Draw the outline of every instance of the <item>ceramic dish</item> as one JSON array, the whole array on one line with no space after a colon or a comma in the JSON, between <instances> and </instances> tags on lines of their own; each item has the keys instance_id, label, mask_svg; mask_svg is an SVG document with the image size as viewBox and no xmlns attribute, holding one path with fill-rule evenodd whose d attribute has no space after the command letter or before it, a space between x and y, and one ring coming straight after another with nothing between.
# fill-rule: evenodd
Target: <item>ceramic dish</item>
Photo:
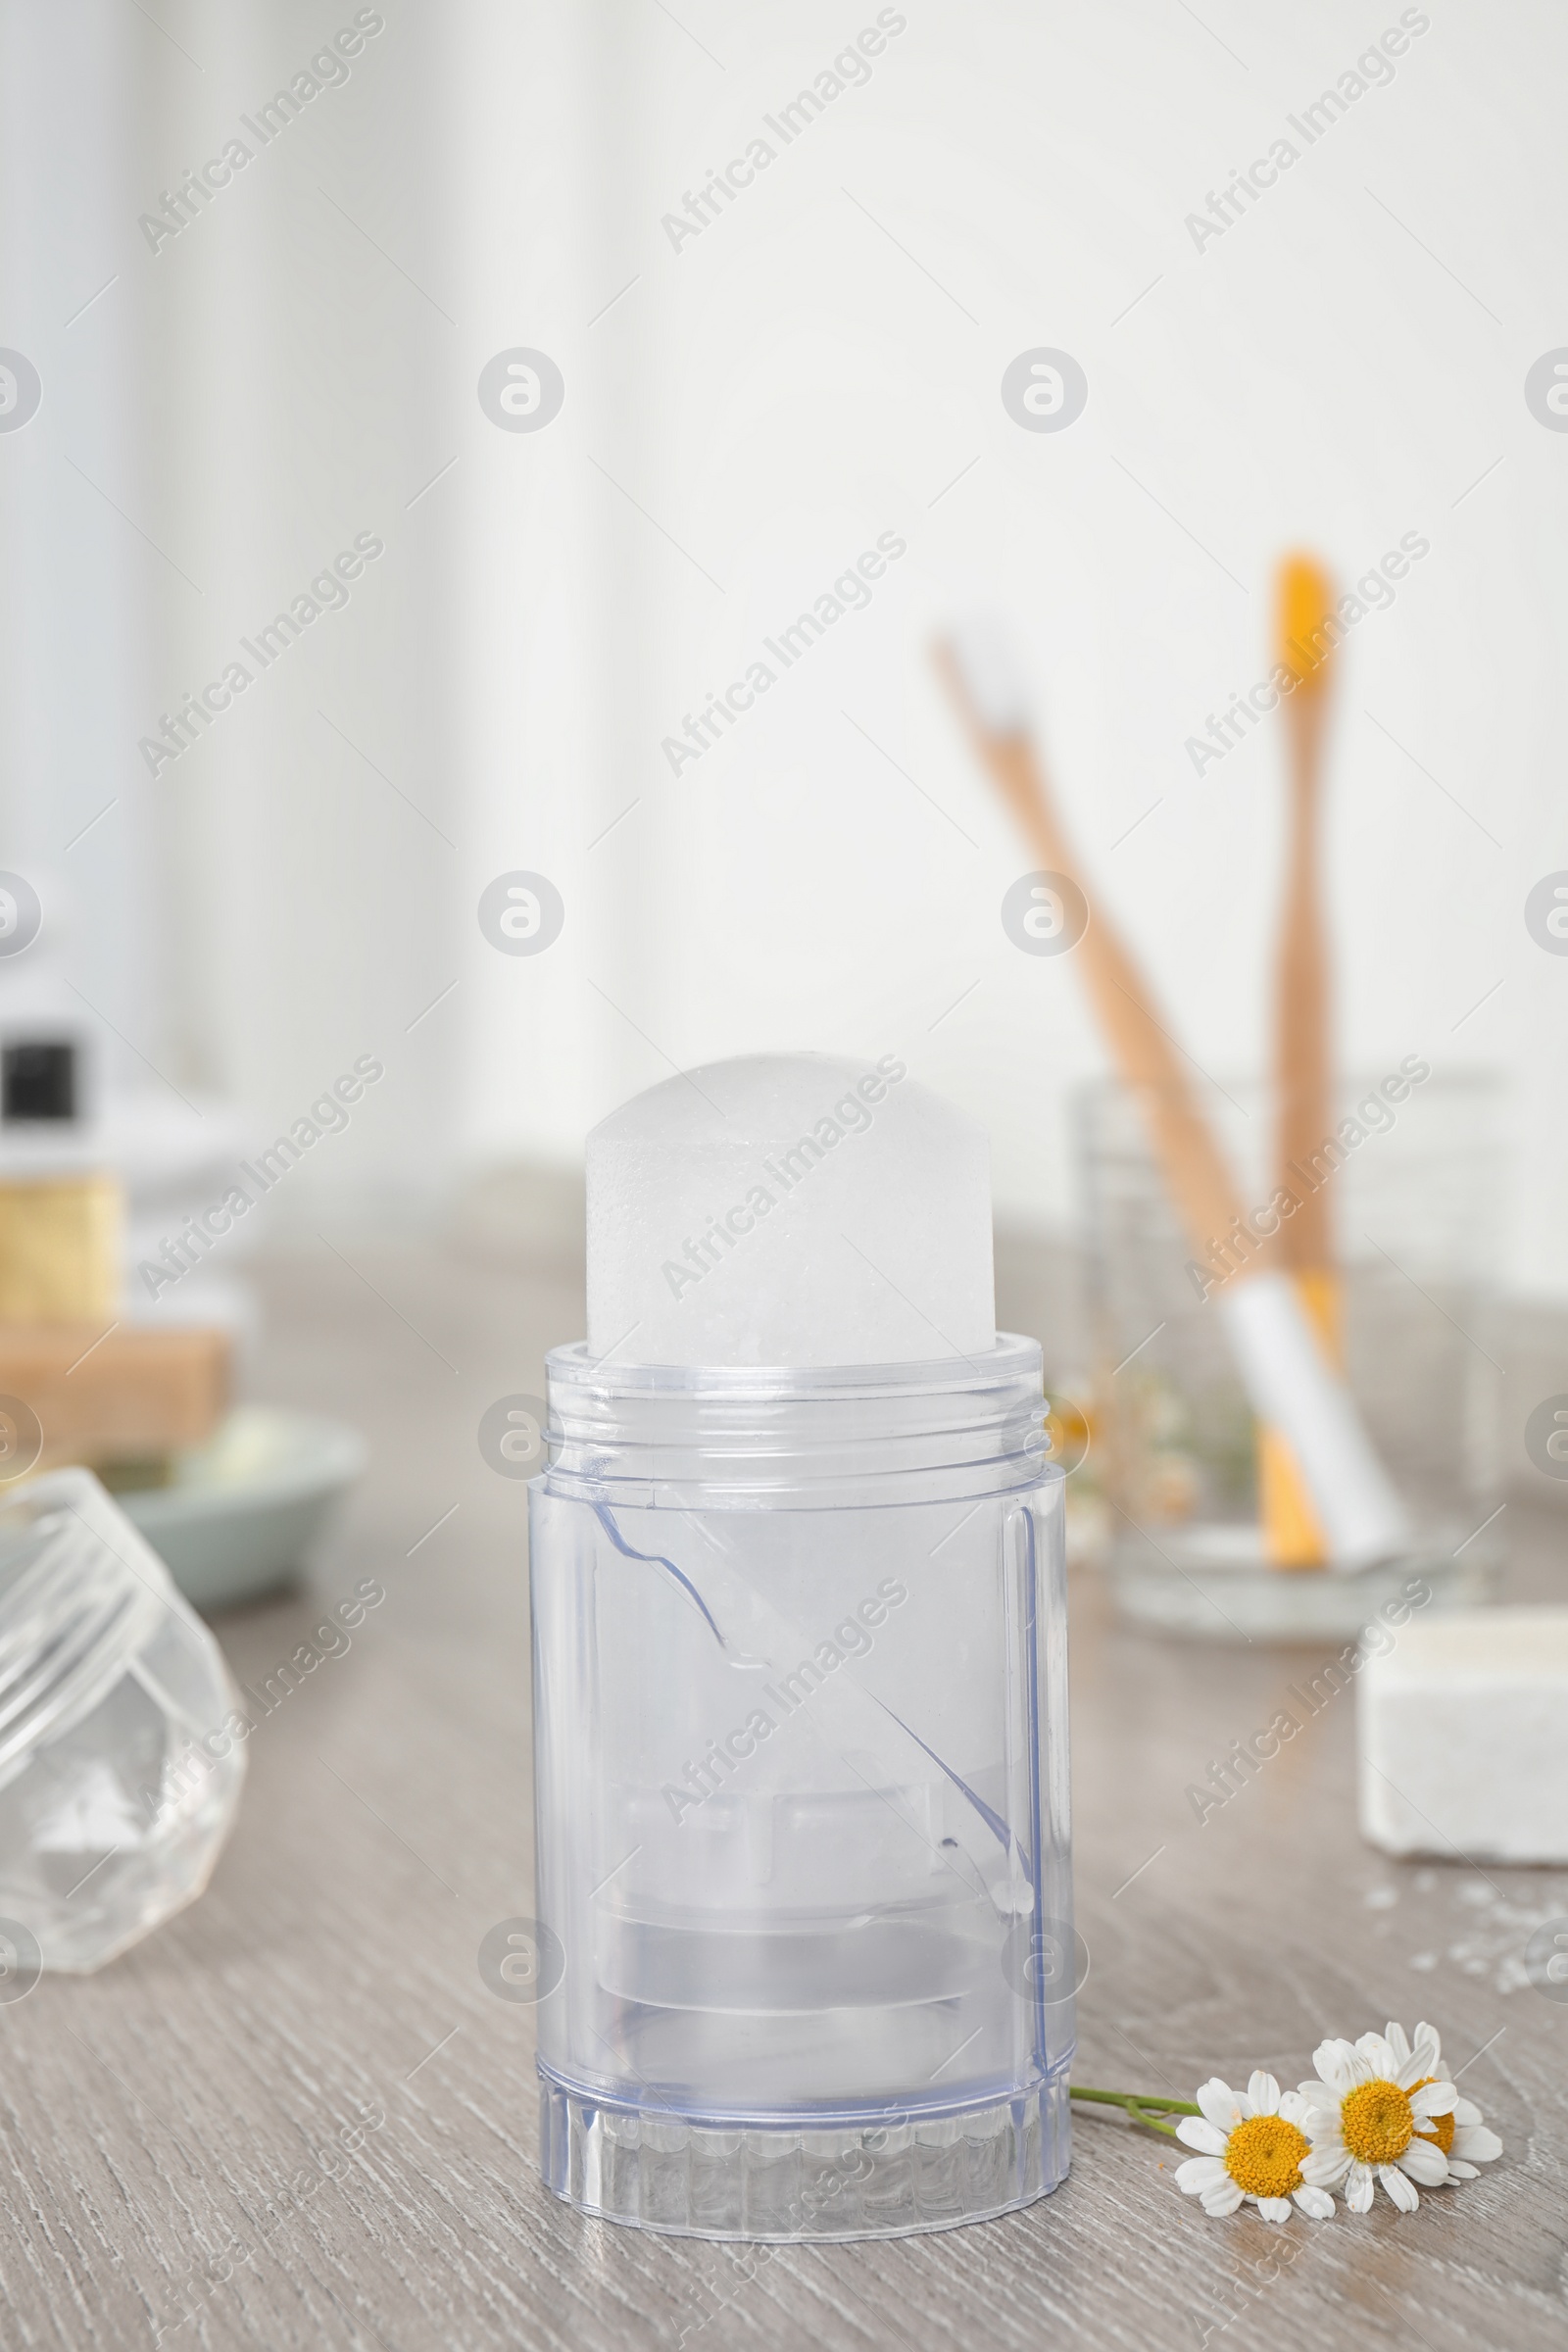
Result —
<instances>
[{"instance_id":1,"label":"ceramic dish","mask_svg":"<svg viewBox=\"0 0 1568 2352\"><path fill-rule=\"evenodd\" d=\"M171 1484L118 1494L121 1506L163 1557L182 1593L205 1611L247 1601L286 1582L302 1568L331 1514L364 1468L367 1446L357 1432L333 1421L256 1405L232 1412L209 1444L177 1455Z\"/></svg>"}]
</instances>

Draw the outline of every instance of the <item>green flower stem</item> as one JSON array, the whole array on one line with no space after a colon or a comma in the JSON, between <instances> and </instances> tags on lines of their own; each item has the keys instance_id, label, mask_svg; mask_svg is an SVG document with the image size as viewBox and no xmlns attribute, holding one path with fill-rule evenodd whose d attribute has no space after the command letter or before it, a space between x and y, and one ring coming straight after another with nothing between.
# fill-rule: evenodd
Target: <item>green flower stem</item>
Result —
<instances>
[{"instance_id":1,"label":"green flower stem","mask_svg":"<svg viewBox=\"0 0 1568 2352\"><path fill-rule=\"evenodd\" d=\"M1201 2112L1196 2103L1158 2095L1120 2092L1071 2084L1070 2098L1120 2107L1126 2113L1131 2123L1171 2139L1178 2137L1175 2127L1156 2118L1172 2114L1197 2115Z\"/></svg>"}]
</instances>

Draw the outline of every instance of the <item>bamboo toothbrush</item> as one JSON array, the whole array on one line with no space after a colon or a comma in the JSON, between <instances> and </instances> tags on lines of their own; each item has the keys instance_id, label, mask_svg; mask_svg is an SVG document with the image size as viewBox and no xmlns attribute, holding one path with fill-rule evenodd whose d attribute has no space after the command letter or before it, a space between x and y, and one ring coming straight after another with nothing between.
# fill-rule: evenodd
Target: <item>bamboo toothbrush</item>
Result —
<instances>
[{"instance_id":1,"label":"bamboo toothbrush","mask_svg":"<svg viewBox=\"0 0 1568 2352\"><path fill-rule=\"evenodd\" d=\"M1298 1202L1280 1230L1279 1250L1304 1310L1332 1363L1343 1364L1340 1287L1333 1263L1332 1229L1326 1190L1312 1189L1308 1163L1332 1133L1331 1014L1327 945L1318 875L1323 753L1332 670L1333 587L1325 572L1308 557L1296 554L1281 565L1278 602L1279 661L1296 682L1283 702L1288 747L1291 806L1286 885L1276 979L1277 1183ZM1326 1564L1324 1535L1293 1455L1278 1431L1263 1423L1257 1431L1257 1483L1266 1555L1277 1568L1309 1570Z\"/></svg>"},{"instance_id":2,"label":"bamboo toothbrush","mask_svg":"<svg viewBox=\"0 0 1568 2352\"><path fill-rule=\"evenodd\" d=\"M1154 1131L1155 1147L1188 1232L1205 1256L1212 1238L1227 1236L1241 1211L1231 1175L1205 1123L1169 1034L1155 1017L1143 976L1100 908L1093 906L1088 926L1075 951L1084 980L1123 1078L1136 1091ZM1026 708L1006 662L1006 650L989 630L974 624L937 649L937 665L967 724L974 746L1046 870L1065 877L1091 902L1091 897L1057 814L1027 725Z\"/></svg>"},{"instance_id":3,"label":"bamboo toothbrush","mask_svg":"<svg viewBox=\"0 0 1568 2352\"><path fill-rule=\"evenodd\" d=\"M1082 891L1091 920L1076 949L1079 968L1124 1081L1136 1091L1158 1158L1196 1257L1248 1229L1239 1194L1137 966L1092 900L1054 804L1031 735L1028 695L1005 642L990 624L974 623L952 633L937 652L937 663L976 751L1046 869L1063 875ZM1325 1357L1289 1279L1246 1256L1241 1267L1217 1293L1217 1302L1255 1415L1279 1429L1299 1464L1336 1568L1355 1568L1388 1557L1408 1541L1404 1508L1370 1446L1352 1400Z\"/></svg>"}]
</instances>

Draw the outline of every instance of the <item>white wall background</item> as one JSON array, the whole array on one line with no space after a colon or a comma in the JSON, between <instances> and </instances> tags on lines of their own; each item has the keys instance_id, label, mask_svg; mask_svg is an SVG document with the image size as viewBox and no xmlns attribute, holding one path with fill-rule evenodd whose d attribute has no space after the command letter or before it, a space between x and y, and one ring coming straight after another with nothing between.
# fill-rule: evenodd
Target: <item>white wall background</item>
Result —
<instances>
[{"instance_id":1,"label":"white wall background","mask_svg":"<svg viewBox=\"0 0 1568 2352\"><path fill-rule=\"evenodd\" d=\"M1260 1066L1283 789L1280 741L1264 731L1198 779L1183 740L1269 664L1274 562L1303 541L1351 578L1411 530L1432 552L1350 641L1338 693L1329 850L1344 1061L1382 1070L1411 1052L1509 1081L1515 1179L1497 1229L1516 1288L1568 1296L1567 966L1525 933L1525 893L1568 858L1557 663L1568 609L1568 443L1526 410L1525 369L1568 335L1560 258L1568 20L1547 4L1437 6L1400 61L1225 235L1197 253L1183 220L1400 17L1392 4L1292 12L1143 0L1101 10L909 0L883 56L704 233L673 250L660 220L877 17L875 6L809 0L783 13L708 0L521 10L497 0L384 0L385 30L180 236L150 253L136 217L317 53L354 7L0 3L0 344L26 351L45 380L39 416L0 441L0 863L61 869L78 903L79 986L172 1082L229 1090L275 1127L361 1052L380 1054L388 1078L305 1177L342 1201L435 1202L469 1169L506 1156L571 1162L598 1115L673 1067L767 1046L900 1053L990 1125L1002 1210L1044 1225L1068 1213L1067 1088L1102 1062L1070 963L1019 956L997 911L1026 858L972 769L930 678L925 646L944 615L978 599L1014 616L1070 824L1195 1057L1211 1072ZM384 537L386 557L174 766L147 775L136 738L363 529ZM885 530L908 555L715 749L672 777L660 740ZM497 956L474 920L484 883L512 866L549 873L568 907L562 940L537 959ZM509 345L543 347L565 373L565 408L540 434L499 432L474 396L483 363ZM1062 434L1024 433L998 396L1006 362L1033 345L1065 347L1088 371L1088 411Z\"/></svg>"}]
</instances>

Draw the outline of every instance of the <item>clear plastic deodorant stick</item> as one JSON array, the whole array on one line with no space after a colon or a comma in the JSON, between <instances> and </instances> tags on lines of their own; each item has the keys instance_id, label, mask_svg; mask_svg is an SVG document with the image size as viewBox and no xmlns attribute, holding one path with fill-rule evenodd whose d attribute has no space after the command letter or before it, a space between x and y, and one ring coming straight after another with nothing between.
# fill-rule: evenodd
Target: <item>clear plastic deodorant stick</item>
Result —
<instances>
[{"instance_id":1,"label":"clear plastic deodorant stick","mask_svg":"<svg viewBox=\"0 0 1568 2352\"><path fill-rule=\"evenodd\" d=\"M550 2188L587 2213L660 2231L770 2241L906 2234L995 2216L1048 2194L1066 2173L1073 2000L1061 1473L1046 1459L1039 1345L995 1331L988 1152L982 1131L908 1076L905 1063L782 1054L710 1065L642 1094L595 1129L588 1146L588 1340L550 1355L548 1466L530 1488L539 1920L564 1953L564 1971L538 2009L543 2172Z\"/></svg>"}]
</instances>

